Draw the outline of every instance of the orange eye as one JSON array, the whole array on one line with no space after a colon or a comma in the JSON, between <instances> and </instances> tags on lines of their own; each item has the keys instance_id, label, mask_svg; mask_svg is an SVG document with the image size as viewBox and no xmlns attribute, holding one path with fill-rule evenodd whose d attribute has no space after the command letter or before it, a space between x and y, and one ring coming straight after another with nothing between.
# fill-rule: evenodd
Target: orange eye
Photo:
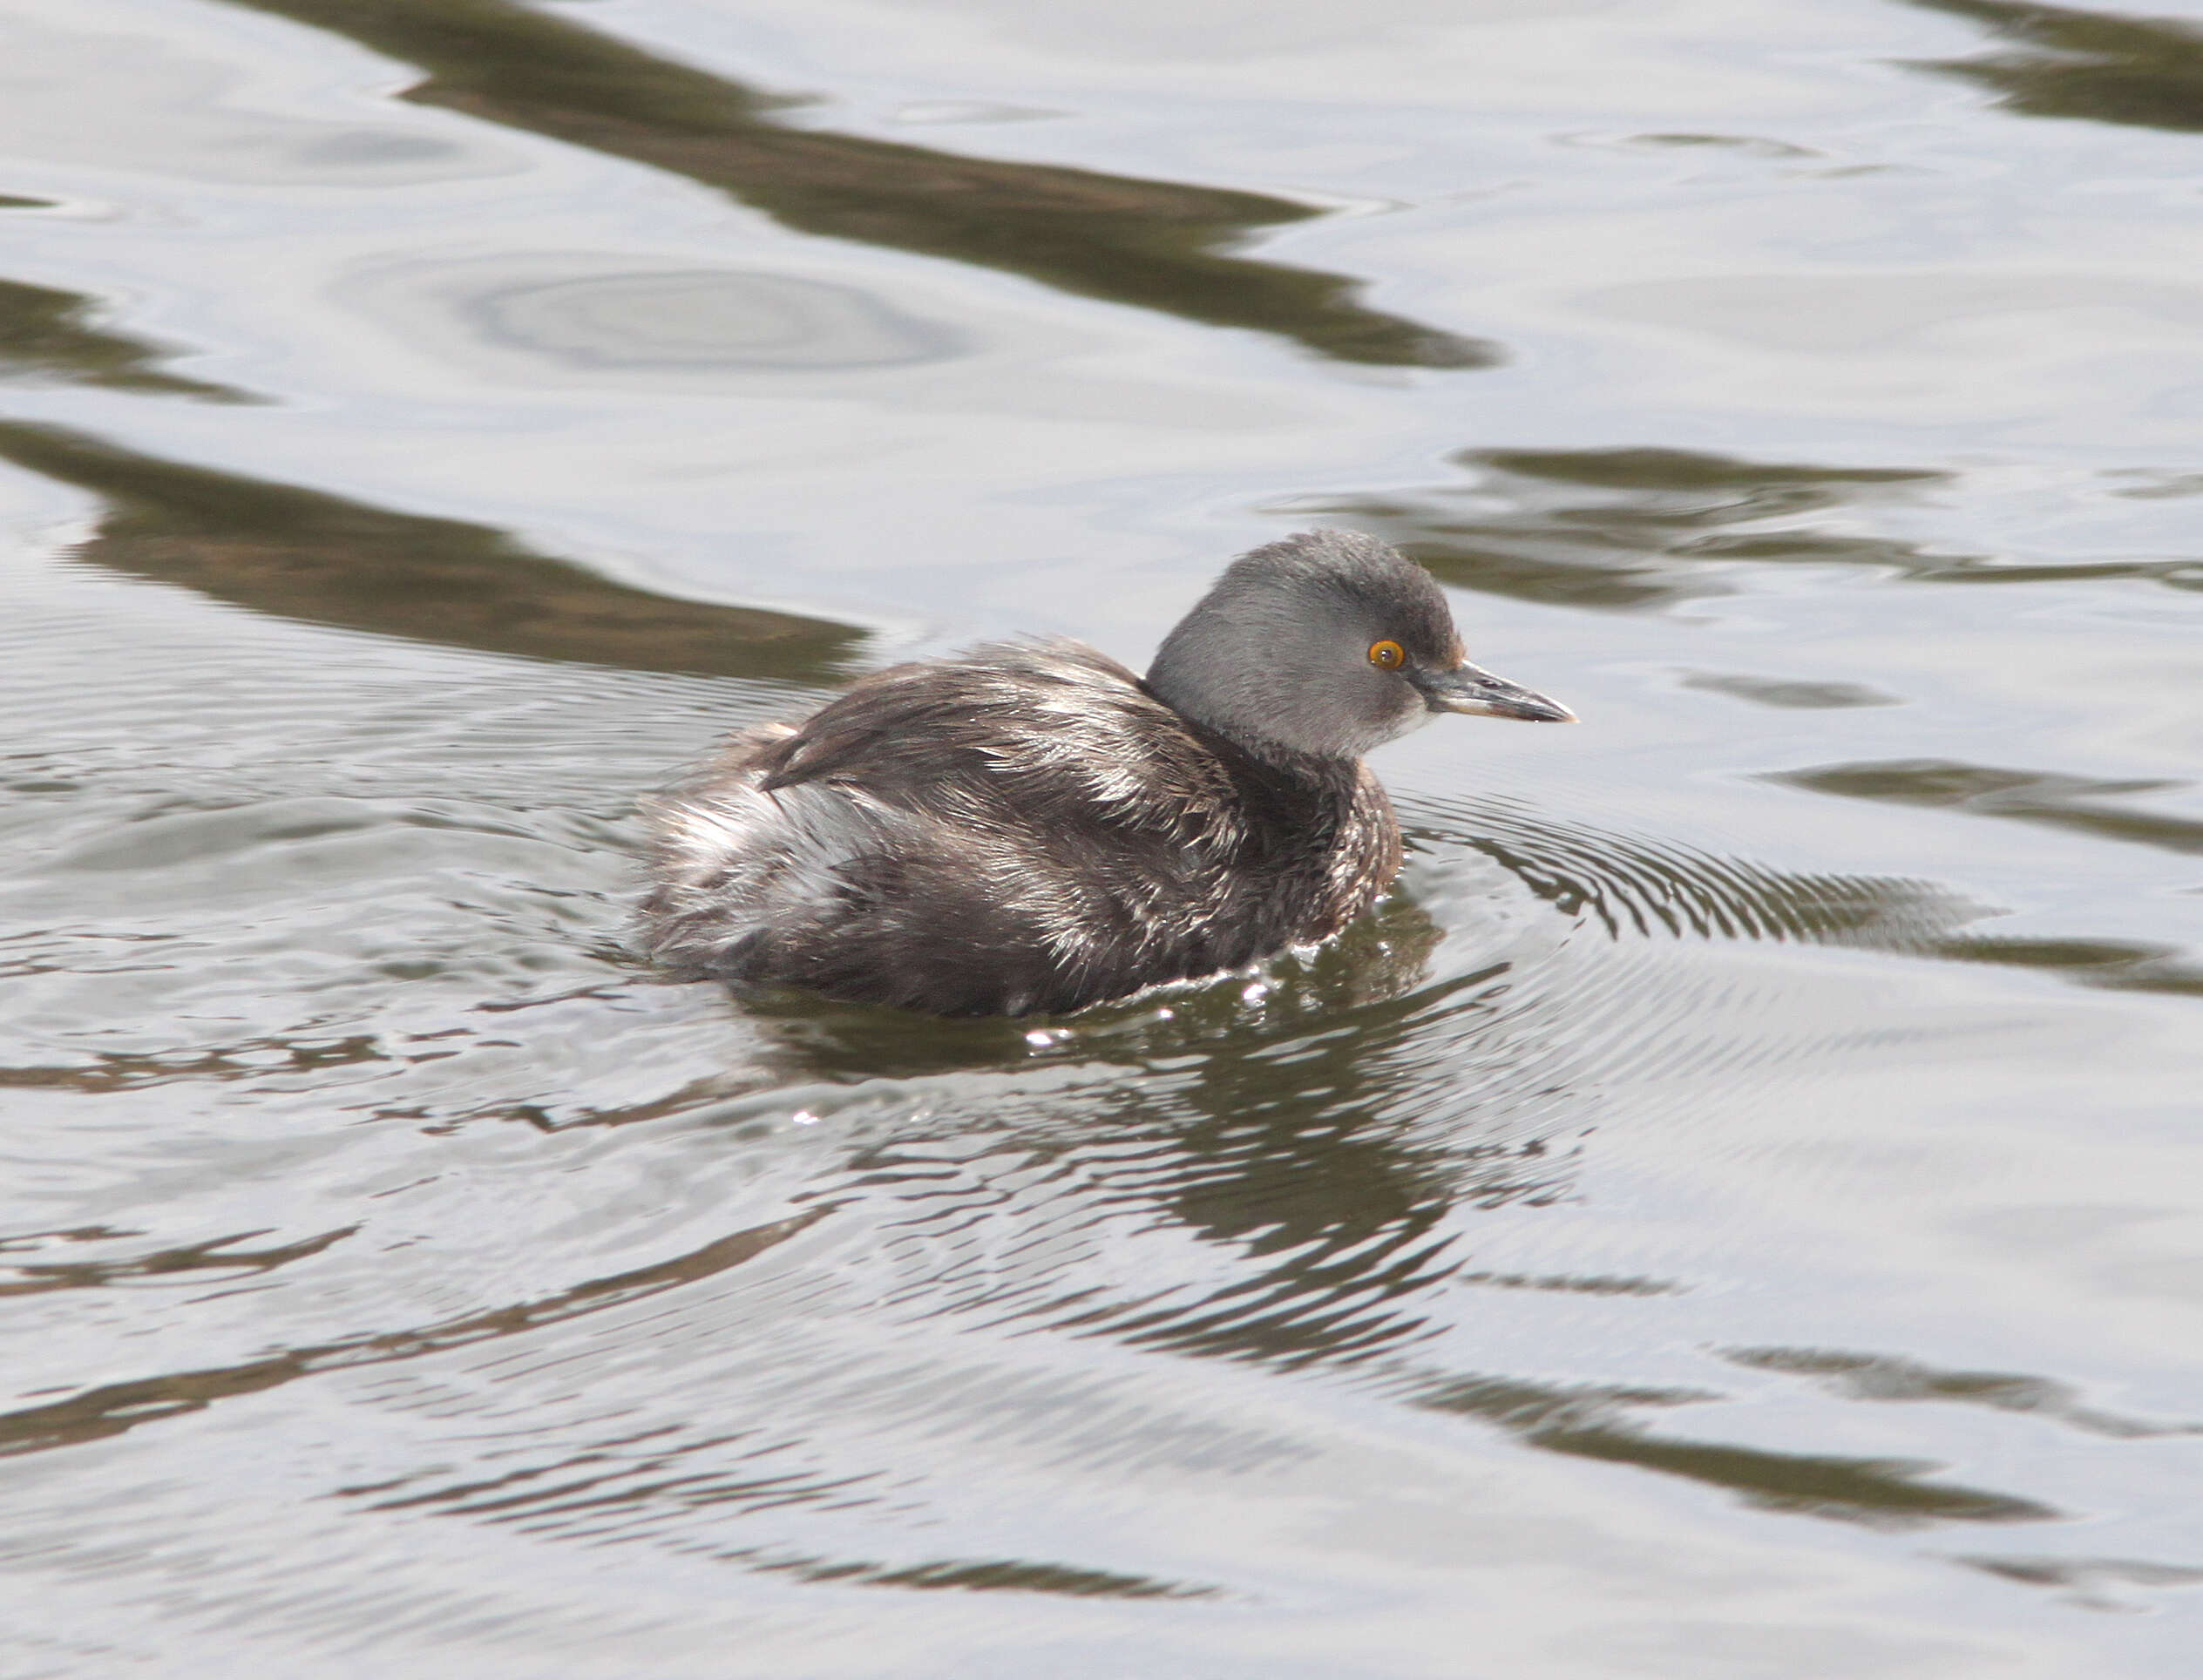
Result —
<instances>
[{"instance_id":1,"label":"orange eye","mask_svg":"<svg viewBox=\"0 0 2203 1680\"><path fill-rule=\"evenodd\" d=\"M1372 664L1388 670L1396 669L1405 662L1405 653L1400 643L1391 640L1381 640L1371 645L1366 656Z\"/></svg>"}]
</instances>

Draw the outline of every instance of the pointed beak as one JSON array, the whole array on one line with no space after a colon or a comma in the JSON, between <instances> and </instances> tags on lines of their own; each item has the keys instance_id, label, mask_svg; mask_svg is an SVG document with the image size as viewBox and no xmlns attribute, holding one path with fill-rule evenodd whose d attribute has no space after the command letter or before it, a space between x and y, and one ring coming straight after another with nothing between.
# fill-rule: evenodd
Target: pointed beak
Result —
<instances>
[{"instance_id":1,"label":"pointed beak","mask_svg":"<svg viewBox=\"0 0 2203 1680\"><path fill-rule=\"evenodd\" d=\"M1416 671L1408 674L1433 710L1526 721L1573 723L1576 715L1557 701L1467 663L1447 672Z\"/></svg>"}]
</instances>

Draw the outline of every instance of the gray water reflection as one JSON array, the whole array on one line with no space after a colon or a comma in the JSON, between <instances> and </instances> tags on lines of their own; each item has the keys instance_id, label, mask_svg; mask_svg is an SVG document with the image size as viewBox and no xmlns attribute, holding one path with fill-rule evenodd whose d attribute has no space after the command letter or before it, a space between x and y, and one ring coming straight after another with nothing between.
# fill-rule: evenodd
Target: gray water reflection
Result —
<instances>
[{"instance_id":1,"label":"gray water reflection","mask_svg":"<svg viewBox=\"0 0 2203 1680\"><path fill-rule=\"evenodd\" d=\"M2203 132L2203 32L2193 20L2001 0L1904 0L1908 3L1981 24L2007 44L2002 51L1964 59L1917 62L1916 67L1973 83L1999 94L2002 107L2028 116L2134 125L2179 132Z\"/></svg>"},{"instance_id":2,"label":"gray water reflection","mask_svg":"<svg viewBox=\"0 0 2203 1680\"><path fill-rule=\"evenodd\" d=\"M1472 474L1470 482L1411 495L1307 497L1280 505L1280 511L1334 517L1400 545L1454 586L1552 605L1621 610L1655 609L1739 587L1725 569L1738 563L1875 566L1916 581L2011 583L2144 578L2186 590L2203 588L2203 572L2190 557L2025 564L1995 556L1944 553L1910 539L1857 531L1858 516L1931 490L1949 475L1925 469L1855 468L1759 462L1667 448L1634 447L1574 451L1474 450L1454 457Z\"/></svg>"},{"instance_id":3,"label":"gray water reflection","mask_svg":"<svg viewBox=\"0 0 2203 1680\"><path fill-rule=\"evenodd\" d=\"M1545 1388L1508 1380L1470 1378L1435 1383L1414 1398L1417 1405L1498 1425L1545 1451L1637 1467L1725 1489L1758 1507L1893 1529L1910 1528L1937 1521L1999 1523L2051 1520L2061 1514L2037 1502L1987 1490L1927 1480L1940 1467L1923 1462L1766 1452L1734 1445L1651 1434L1630 1415L1630 1408L1705 1403L1723 1398L1716 1392Z\"/></svg>"},{"instance_id":4,"label":"gray water reflection","mask_svg":"<svg viewBox=\"0 0 2203 1680\"><path fill-rule=\"evenodd\" d=\"M2203 853L2203 823L2106 803L2109 799L2185 788L2187 782L2165 780L2113 781L2068 775L1998 769L1931 759L1832 765L1785 773L1770 779L1821 793L1962 811L2037 823L2105 839L2187 854Z\"/></svg>"},{"instance_id":5,"label":"gray water reflection","mask_svg":"<svg viewBox=\"0 0 2203 1680\"><path fill-rule=\"evenodd\" d=\"M1784 709L1820 710L1882 706L1901 703L1895 697L1861 684L1824 681L1802 681L1731 674L1697 672L1682 678L1683 687L1725 694L1758 705Z\"/></svg>"},{"instance_id":6,"label":"gray water reflection","mask_svg":"<svg viewBox=\"0 0 2203 1680\"><path fill-rule=\"evenodd\" d=\"M186 396L220 403L252 403L261 399L234 388L179 376L158 366L167 354L160 349L98 324L95 301L76 294L0 278L0 376L60 379L115 390Z\"/></svg>"},{"instance_id":7,"label":"gray water reflection","mask_svg":"<svg viewBox=\"0 0 2203 1680\"><path fill-rule=\"evenodd\" d=\"M2069 1385L2012 1372L1949 1371L1891 1357L1803 1349L1733 1349L1725 1356L1741 1366L1811 1376L1847 1398L1888 1402L1954 1402L2052 1418L2071 1427L2115 1439L2137 1440L2203 1433L2203 1425L2184 1422L2156 1422L2107 1412L2086 1404L2079 1392Z\"/></svg>"},{"instance_id":8,"label":"gray water reflection","mask_svg":"<svg viewBox=\"0 0 2203 1680\"><path fill-rule=\"evenodd\" d=\"M763 1228L738 1232L670 1261L579 1284L557 1294L410 1331L389 1331L293 1350L234 1366L177 1372L87 1389L64 1401L0 1414L0 1457L77 1445L192 1412L219 1401L258 1392L327 1370L404 1359L526 1331L577 1315L615 1306L735 1267L821 1216L816 1212ZM337 1232L296 1244L264 1261L269 1266L319 1251L348 1233ZM127 1273L112 1268L103 1275L81 1278L85 1284L110 1284ZM139 1269L169 1270L151 1262L139 1262Z\"/></svg>"},{"instance_id":9,"label":"gray water reflection","mask_svg":"<svg viewBox=\"0 0 2203 1680\"><path fill-rule=\"evenodd\" d=\"M340 33L430 72L406 97L668 170L726 191L797 230L1005 269L1074 293L1166 311L1192 322L1279 333L1322 355L1357 362L1453 369L1487 366L1498 357L1494 345L1361 307L1347 278L1225 254L1222 249L1257 228L1310 219L1312 208L1262 194L977 158L790 126L776 118L802 100L763 92L644 51L577 23L503 0L247 0L254 7Z\"/></svg>"},{"instance_id":10,"label":"gray water reflection","mask_svg":"<svg viewBox=\"0 0 2203 1680\"><path fill-rule=\"evenodd\" d=\"M632 669L825 681L842 671L863 638L854 628L753 608L685 601L620 584L578 566L532 552L505 532L464 522L398 513L336 496L150 457L61 430L0 421L0 458L99 494L111 509L95 537L73 550L75 559L119 573L186 586L211 598L299 621L539 659L587 661Z\"/></svg>"}]
</instances>

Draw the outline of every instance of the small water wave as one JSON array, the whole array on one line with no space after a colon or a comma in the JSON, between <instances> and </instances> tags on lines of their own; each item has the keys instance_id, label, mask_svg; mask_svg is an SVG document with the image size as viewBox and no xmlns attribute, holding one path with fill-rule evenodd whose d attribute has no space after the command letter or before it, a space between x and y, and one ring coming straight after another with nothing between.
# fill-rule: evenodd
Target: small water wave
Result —
<instances>
[{"instance_id":1,"label":"small water wave","mask_svg":"<svg viewBox=\"0 0 2203 1680\"><path fill-rule=\"evenodd\" d=\"M112 1241L127 1235L101 1228L0 1236L0 1274L13 1273L12 1279L0 1275L0 1297L41 1293L58 1290L163 1284L196 1287L209 1282L264 1274L292 1262L315 1256L358 1230L349 1226L260 1250L239 1246L267 1234L262 1231L234 1233L200 1243L159 1249L119 1259L26 1259L27 1253L51 1252L58 1244Z\"/></svg>"},{"instance_id":2,"label":"small water wave","mask_svg":"<svg viewBox=\"0 0 2203 1680\"><path fill-rule=\"evenodd\" d=\"M1999 50L1964 58L1911 61L1909 67L1968 82L1996 94L2003 108L2026 116L2135 125L2185 133L2203 131L2203 54L2190 19L2034 3L2032 0L1906 0L1907 3L1977 23L1990 32Z\"/></svg>"},{"instance_id":3,"label":"small water wave","mask_svg":"<svg viewBox=\"0 0 2203 1680\"><path fill-rule=\"evenodd\" d=\"M575 1316L600 1311L725 1271L789 1239L824 1216L828 1209L817 1208L764 1226L735 1232L669 1260L575 1284L551 1294L413 1329L379 1331L288 1349L241 1364L103 1384L62 1399L0 1412L0 1457L35 1453L119 1434L148 1422L195 1412L227 1399L261 1392L322 1371L403 1360L544 1326Z\"/></svg>"},{"instance_id":4,"label":"small water wave","mask_svg":"<svg viewBox=\"0 0 2203 1680\"><path fill-rule=\"evenodd\" d=\"M506 533L487 526L400 512L324 492L169 461L60 428L0 420L0 458L98 494L110 507L97 532L73 550L74 559L117 574L184 586L210 598L295 621L526 658L595 663L628 670L821 681L842 673L863 637L856 627L765 610L679 599L621 584L575 564L533 552Z\"/></svg>"},{"instance_id":5,"label":"small water wave","mask_svg":"<svg viewBox=\"0 0 2203 1680\"><path fill-rule=\"evenodd\" d=\"M1908 581L2023 584L2074 579L2150 579L2182 590L2203 586L2203 572L2190 556L2033 561L1954 550L1873 525L1956 481L1943 470L1765 462L1715 453L1643 445L1575 450L1473 450L1454 456L1467 481L1425 490L1305 496L1271 505L1269 512L1332 516L1404 548L1454 586L1550 605L1611 611L1646 611L1755 586L1757 567L1771 565L1870 567Z\"/></svg>"},{"instance_id":6,"label":"small water wave","mask_svg":"<svg viewBox=\"0 0 2203 1680\"><path fill-rule=\"evenodd\" d=\"M1936 1521L1996 1522L2045 1521L2061 1514L2045 1504L2009 1494L1927 1480L1939 1467L1923 1462L1784 1452L1655 1433L1628 1419L1629 1407L1698 1405L1721 1397L1707 1392L1593 1386L1558 1387L1507 1379L1452 1378L1432 1380L1412 1394L1413 1405L1497 1426L1549 1452L1630 1465L1722 1488L1759 1507L1888 1528L1908 1528Z\"/></svg>"},{"instance_id":7,"label":"small water wave","mask_svg":"<svg viewBox=\"0 0 2203 1680\"><path fill-rule=\"evenodd\" d=\"M1771 1347L1728 1350L1723 1357L1743 1368L1806 1377L1846 1399L1893 1403L1927 1402L1968 1405L2050 1419L2084 1432L2116 1440L2150 1440L2203 1434L2203 1423L2140 1419L2089 1405L2072 1385L2017 1372L1944 1370L1904 1358L1831 1350Z\"/></svg>"},{"instance_id":8,"label":"small water wave","mask_svg":"<svg viewBox=\"0 0 2203 1680\"><path fill-rule=\"evenodd\" d=\"M2146 846L2182 854L2203 854L2203 822L2112 803L2139 794L2185 789L2186 782L2158 778L2118 780L1976 765L1943 759L1916 758L1837 763L1766 775L1766 780L1825 795L1963 811L2069 830L2093 838Z\"/></svg>"},{"instance_id":9,"label":"small water wave","mask_svg":"<svg viewBox=\"0 0 2203 1680\"><path fill-rule=\"evenodd\" d=\"M1894 877L1793 872L1709 852L1672 839L1616 831L1549 813L1511 798L1447 802L1417 798L1403 802L1402 810L1420 835L1462 842L1489 857L1564 915L1587 917L1614 938L1658 937L1785 941L1899 950L1922 950L1937 935L1986 912L1929 882Z\"/></svg>"},{"instance_id":10,"label":"small water wave","mask_svg":"<svg viewBox=\"0 0 2203 1680\"><path fill-rule=\"evenodd\" d=\"M173 396L220 403L250 403L265 400L234 387L180 376L162 367L170 352L102 322L97 301L81 294L0 278L0 374L17 378L54 379L111 390Z\"/></svg>"},{"instance_id":11,"label":"small water wave","mask_svg":"<svg viewBox=\"0 0 2203 1680\"><path fill-rule=\"evenodd\" d=\"M2027 1586L2053 1589L2078 1608L2112 1611L2132 1611L2159 1608L2145 1594L2150 1592L2203 1587L2203 1566L2129 1558L1996 1555L1962 1555L1954 1560L2003 1580Z\"/></svg>"}]
</instances>

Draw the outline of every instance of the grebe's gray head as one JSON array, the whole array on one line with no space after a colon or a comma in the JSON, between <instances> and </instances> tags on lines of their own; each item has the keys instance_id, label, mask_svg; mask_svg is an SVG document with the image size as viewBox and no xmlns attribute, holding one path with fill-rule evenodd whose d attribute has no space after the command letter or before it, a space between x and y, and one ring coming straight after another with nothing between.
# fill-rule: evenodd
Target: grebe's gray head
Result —
<instances>
[{"instance_id":1,"label":"grebe's gray head","mask_svg":"<svg viewBox=\"0 0 2203 1680\"><path fill-rule=\"evenodd\" d=\"M1351 759L1447 711L1532 721L1573 721L1574 715L1557 702L1468 664L1443 593L1426 572L1392 548L1365 535L1325 530L1295 534L1240 556L1164 640L1146 677L1149 689L1179 714L1257 750Z\"/></svg>"}]
</instances>

